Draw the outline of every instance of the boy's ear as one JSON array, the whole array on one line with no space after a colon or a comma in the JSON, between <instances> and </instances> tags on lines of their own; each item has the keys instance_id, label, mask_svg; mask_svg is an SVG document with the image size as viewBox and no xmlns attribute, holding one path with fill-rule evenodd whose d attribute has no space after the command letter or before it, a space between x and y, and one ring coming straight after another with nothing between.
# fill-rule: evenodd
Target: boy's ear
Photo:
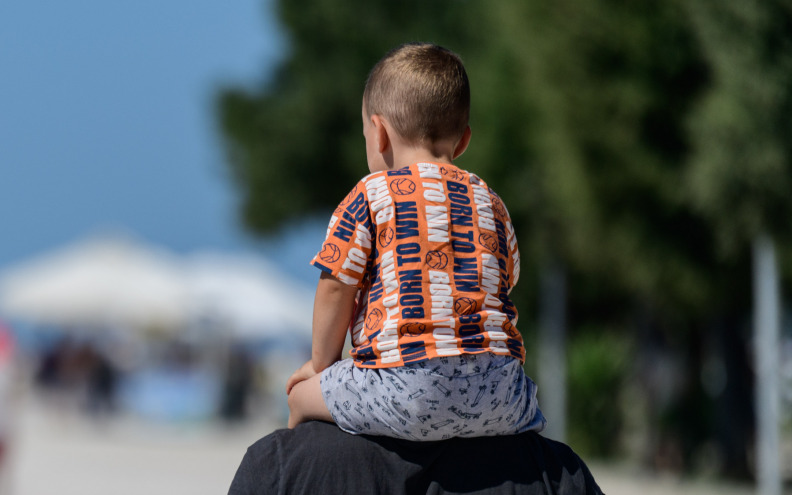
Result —
<instances>
[{"instance_id":1,"label":"boy's ear","mask_svg":"<svg viewBox=\"0 0 792 495\"><path fill-rule=\"evenodd\" d=\"M452 159L456 159L463 154L469 145L472 133L470 126L467 126L460 140L455 147L454 152Z\"/></svg>"},{"instance_id":2,"label":"boy's ear","mask_svg":"<svg viewBox=\"0 0 792 495\"><path fill-rule=\"evenodd\" d=\"M387 127L384 120L378 114L374 114L370 117L375 128L375 134L377 141L378 146L378 150L380 153L384 153L390 145L390 138Z\"/></svg>"}]
</instances>

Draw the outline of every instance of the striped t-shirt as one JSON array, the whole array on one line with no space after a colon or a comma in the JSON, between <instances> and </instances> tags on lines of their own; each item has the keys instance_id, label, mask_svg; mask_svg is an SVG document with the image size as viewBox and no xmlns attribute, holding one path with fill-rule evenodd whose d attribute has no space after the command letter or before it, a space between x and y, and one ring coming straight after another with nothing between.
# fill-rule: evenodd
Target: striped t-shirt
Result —
<instances>
[{"instance_id":1,"label":"striped t-shirt","mask_svg":"<svg viewBox=\"0 0 792 495\"><path fill-rule=\"evenodd\" d=\"M517 312L508 295L519 277L519 253L512 223L503 202L479 177L449 164L419 163L401 169L371 174L362 179L340 204L331 218L324 244L312 261L314 265L345 283L361 289L350 329L353 347L351 354L357 366L375 368L399 366L436 357L484 352L506 355L525 361L522 338L516 328Z\"/></svg>"}]
</instances>

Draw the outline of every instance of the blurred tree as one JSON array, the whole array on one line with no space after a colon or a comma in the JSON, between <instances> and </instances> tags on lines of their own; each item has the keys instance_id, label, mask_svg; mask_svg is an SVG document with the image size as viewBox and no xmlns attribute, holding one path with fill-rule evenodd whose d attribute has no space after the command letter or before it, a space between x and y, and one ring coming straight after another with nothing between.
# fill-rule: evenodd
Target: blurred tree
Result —
<instances>
[{"instance_id":1,"label":"blurred tree","mask_svg":"<svg viewBox=\"0 0 792 495\"><path fill-rule=\"evenodd\" d=\"M230 164L243 198L243 217L245 225L253 232L263 233L296 218L313 213L328 214L359 179L367 172L361 122L361 98L368 71L385 52L406 40L430 40L462 50L476 42L475 30L466 16L474 16L479 4L469 3L454 9L449 1L427 2L408 0L400 2L375 2L355 0L341 4L327 0L296 0L277 3L281 21L289 38L289 54L277 69L272 82L252 92L240 89L228 89L220 95L219 110Z\"/></svg>"},{"instance_id":2,"label":"blurred tree","mask_svg":"<svg viewBox=\"0 0 792 495\"><path fill-rule=\"evenodd\" d=\"M708 216L716 227L720 251L724 257L737 257L745 253L756 236L767 234L786 245L792 235L789 225L792 208L789 192L792 188L792 84L792 2L785 0L765 0L761 2L721 2L710 0L698 0L687 4L713 74L713 87L699 105L690 126L697 146L689 170L689 184L695 206Z\"/></svg>"},{"instance_id":3,"label":"blurred tree","mask_svg":"<svg viewBox=\"0 0 792 495\"><path fill-rule=\"evenodd\" d=\"M498 73L512 89L498 88L500 106L524 99L525 105L512 105L512 121L498 125L499 113L491 110L497 102L484 103L489 118L466 159L480 162L502 155L500 178L518 174L519 180L504 181L506 196L524 199L511 208L521 220L529 222L524 249L534 249L539 257L552 253L573 263L576 270L609 278L614 285L668 305L703 305L708 283L708 233L701 221L687 210L680 180L689 146L684 129L686 115L705 85L704 67L685 19L675 2L648 5L609 1L568 0L551 4L540 2L503 4L496 24L502 26L494 51L509 51L511 70Z\"/></svg>"},{"instance_id":4,"label":"blurred tree","mask_svg":"<svg viewBox=\"0 0 792 495\"><path fill-rule=\"evenodd\" d=\"M694 207L709 219L716 232L721 259L741 261L747 265L748 252L752 249L755 262L754 286L755 344L754 368L757 378L757 472L762 493L780 493L779 444L778 336L780 323L778 285L779 276L775 253L775 245L788 252L790 244L789 218L792 213L792 198L789 193L792 181L792 2L785 0L767 0L760 2L718 2L710 0L697 0L687 5L710 64L713 81L712 89L701 102L690 124L696 145L688 175L691 201ZM747 444L753 436L753 422L749 411L721 438L732 443ZM723 356L742 358L749 339L745 332L722 335ZM718 402L721 415L744 411L745 399L727 389ZM725 461L727 471L741 473L747 470L747 450L724 449L728 454ZM740 378L728 373L727 382L740 384ZM748 286L731 289L746 294Z\"/></svg>"}]
</instances>

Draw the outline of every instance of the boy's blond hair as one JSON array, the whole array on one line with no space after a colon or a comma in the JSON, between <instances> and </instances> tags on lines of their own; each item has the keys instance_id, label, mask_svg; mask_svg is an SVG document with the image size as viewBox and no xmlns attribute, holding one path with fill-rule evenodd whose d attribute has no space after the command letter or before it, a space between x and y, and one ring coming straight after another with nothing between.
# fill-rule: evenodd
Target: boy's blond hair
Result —
<instances>
[{"instance_id":1,"label":"boy's blond hair","mask_svg":"<svg viewBox=\"0 0 792 495\"><path fill-rule=\"evenodd\" d=\"M447 49L430 43L408 43L391 50L375 65L369 75L363 95L363 104L368 116L376 114L384 117L404 140L411 143L430 143L449 138L460 139L468 124L470 104L470 86L464 66L459 56Z\"/></svg>"}]
</instances>

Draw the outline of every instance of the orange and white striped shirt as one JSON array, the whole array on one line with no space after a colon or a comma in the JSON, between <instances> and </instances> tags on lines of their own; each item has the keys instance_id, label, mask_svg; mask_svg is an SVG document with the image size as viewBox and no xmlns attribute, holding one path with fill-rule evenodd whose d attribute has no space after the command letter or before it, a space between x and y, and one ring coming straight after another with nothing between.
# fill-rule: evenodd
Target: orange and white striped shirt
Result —
<instances>
[{"instance_id":1,"label":"orange and white striped shirt","mask_svg":"<svg viewBox=\"0 0 792 495\"><path fill-rule=\"evenodd\" d=\"M505 355L524 361L525 353L522 339L516 327L517 312L508 295L519 277L519 253L512 223L502 200L477 176L449 164L417 163L401 169L374 173L362 179L340 204L333 214L322 249L312 260L312 264L360 290L357 308L350 328L353 347L351 354L357 366L371 368L394 367L438 357L483 352Z\"/></svg>"}]
</instances>

